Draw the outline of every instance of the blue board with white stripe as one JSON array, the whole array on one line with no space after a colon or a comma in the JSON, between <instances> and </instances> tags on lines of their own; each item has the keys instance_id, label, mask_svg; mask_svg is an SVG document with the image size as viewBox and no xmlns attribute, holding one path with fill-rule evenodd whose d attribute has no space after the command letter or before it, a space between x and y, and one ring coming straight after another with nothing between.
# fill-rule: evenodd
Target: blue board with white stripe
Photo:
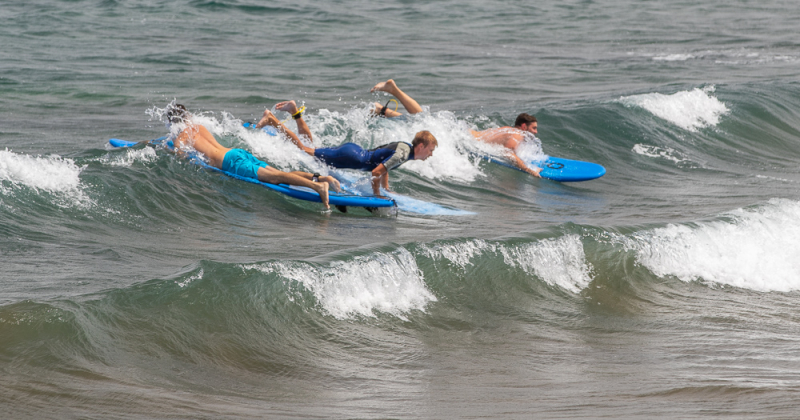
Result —
<instances>
[{"instance_id":1,"label":"blue board with white stripe","mask_svg":"<svg viewBox=\"0 0 800 420\"><path fill-rule=\"evenodd\" d=\"M601 177L606 174L606 169L601 165L595 163L554 157L548 157L543 161L530 161L528 166L541 168L540 177L561 182L575 182L593 180ZM485 160L514 169L523 171L506 159L494 156L482 155Z\"/></svg>"}]
</instances>

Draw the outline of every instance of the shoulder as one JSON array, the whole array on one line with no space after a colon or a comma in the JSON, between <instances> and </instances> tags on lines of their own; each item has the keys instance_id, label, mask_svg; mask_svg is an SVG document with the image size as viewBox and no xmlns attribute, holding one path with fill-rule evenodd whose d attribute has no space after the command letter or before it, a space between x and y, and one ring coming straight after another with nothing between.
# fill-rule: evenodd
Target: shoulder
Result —
<instances>
[{"instance_id":1,"label":"shoulder","mask_svg":"<svg viewBox=\"0 0 800 420\"><path fill-rule=\"evenodd\" d=\"M202 126L194 124L187 124L181 131L179 136L184 137L190 136L189 137L197 135L203 132L204 131L201 131L206 129Z\"/></svg>"},{"instance_id":2,"label":"shoulder","mask_svg":"<svg viewBox=\"0 0 800 420\"><path fill-rule=\"evenodd\" d=\"M204 135L210 135L210 134L209 130L205 127L199 124L195 124L194 126L193 124L193 129L195 129L197 134L198 133Z\"/></svg>"},{"instance_id":3,"label":"shoulder","mask_svg":"<svg viewBox=\"0 0 800 420\"><path fill-rule=\"evenodd\" d=\"M506 137L505 142L505 147L512 149L516 149L524 138L523 132L522 134L518 129L516 133L511 133Z\"/></svg>"},{"instance_id":4,"label":"shoulder","mask_svg":"<svg viewBox=\"0 0 800 420\"><path fill-rule=\"evenodd\" d=\"M411 144L406 142L395 142L390 144L390 148L396 153L401 153L407 155L413 148Z\"/></svg>"},{"instance_id":5,"label":"shoulder","mask_svg":"<svg viewBox=\"0 0 800 420\"><path fill-rule=\"evenodd\" d=\"M383 153L392 152L393 154L399 152L404 153L408 153L413 149L410 143L403 142L397 141L399 142L394 142L379 146L371 151L382 151Z\"/></svg>"},{"instance_id":6,"label":"shoulder","mask_svg":"<svg viewBox=\"0 0 800 420\"><path fill-rule=\"evenodd\" d=\"M393 150L397 150L398 147L402 147L402 145L406 145L408 143L400 142L393 142L391 143L385 144L378 147L375 149Z\"/></svg>"}]
</instances>

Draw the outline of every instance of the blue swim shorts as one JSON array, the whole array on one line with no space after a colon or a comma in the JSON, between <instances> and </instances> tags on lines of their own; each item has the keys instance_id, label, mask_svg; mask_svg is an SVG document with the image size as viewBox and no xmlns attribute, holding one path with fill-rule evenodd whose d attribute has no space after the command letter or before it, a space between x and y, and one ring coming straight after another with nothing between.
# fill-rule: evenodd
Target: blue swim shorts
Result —
<instances>
[{"instance_id":1,"label":"blue swim shorts","mask_svg":"<svg viewBox=\"0 0 800 420\"><path fill-rule=\"evenodd\" d=\"M230 149L225 155L223 160L221 169L226 172L233 173L240 176L253 179L258 180L258 168L270 166L268 164L256 158L249 152L242 149Z\"/></svg>"}]
</instances>

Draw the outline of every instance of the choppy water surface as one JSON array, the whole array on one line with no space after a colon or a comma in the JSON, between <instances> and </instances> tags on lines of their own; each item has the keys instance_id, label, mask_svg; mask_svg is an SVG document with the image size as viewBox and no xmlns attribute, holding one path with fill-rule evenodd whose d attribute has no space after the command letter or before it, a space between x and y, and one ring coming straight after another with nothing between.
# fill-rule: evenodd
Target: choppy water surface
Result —
<instances>
[{"instance_id":1,"label":"choppy water surface","mask_svg":"<svg viewBox=\"0 0 800 420\"><path fill-rule=\"evenodd\" d=\"M0 407L8 418L531 418L791 418L798 412L800 249L800 48L795 33L800 11L789 2L554 2L534 5L502 2L375 3L363 2L265 4L248 1L39 1L0 5L0 275ZM317 147L352 141L368 147L411 138L417 130L430 130L441 143L431 160L408 163L392 173L391 184L405 199L397 216L377 217L363 210L324 215L317 204L299 201L200 169L156 147L110 150L107 139L149 140L167 133L157 111L173 100L186 104L223 145L245 148L281 169L329 172L286 140L241 128L280 100L302 101ZM568 184L536 179L477 158L469 130L509 125L520 111L536 114L544 154L601 163L609 172L600 180ZM390 99L368 89L391 77L427 111L398 122L369 117L370 104ZM356 185L368 183L363 173L337 173Z\"/></svg>"}]
</instances>

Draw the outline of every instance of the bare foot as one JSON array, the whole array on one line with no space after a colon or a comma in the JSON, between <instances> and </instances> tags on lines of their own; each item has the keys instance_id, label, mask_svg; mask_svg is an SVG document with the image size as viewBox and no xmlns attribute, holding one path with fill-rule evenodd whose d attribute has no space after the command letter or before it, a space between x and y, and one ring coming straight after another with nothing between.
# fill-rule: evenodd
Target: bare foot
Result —
<instances>
[{"instance_id":1,"label":"bare foot","mask_svg":"<svg viewBox=\"0 0 800 420\"><path fill-rule=\"evenodd\" d=\"M329 184L326 182L315 182L317 183L312 183L312 187L320 196L323 205L325 206L326 210L330 210L329 200L329 196L328 192Z\"/></svg>"},{"instance_id":2,"label":"bare foot","mask_svg":"<svg viewBox=\"0 0 800 420\"><path fill-rule=\"evenodd\" d=\"M542 168L536 168L531 170L531 174L535 176L536 177L541 178L540 172L542 171Z\"/></svg>"},{"instance_id":3,"label":"bare foot","mask_svg":"<svg viewBox=\"0 0 800 420\"><path fill-rule=\"evenodd\" d=\"M392 94L398 89L393 79L390 79L385 82L377 83L369 92L381 91L386 92Z\"/></svg>"},{"instance_id":4,"label":"bare foot","mask_svg":"<svg viewBox=\"0 0 800 420\"><path fill-rule=\"evenodd\" d=\"M277 128L281 122L274 116L270 110L265 110L262 118L255 127L258 129L265 127L263 126L269 125Z\"/></svg>"},{"instance_id":5,"label":"bare foot","mask_svg":"<svg viewBox=\"0 0 800 420\"><path fill-rule=\"evenodd\" d=\"M318 178L321 180L329 183L330 187L336 192L341 192L340 182L338 180L331 176L325 176Z\"/></svg>"},{"instance_id":6,"label":"bare foot","mask_svg":"<svg viewBox=\"0 0 800 420\"><path fill-rule=\"evenodd\" d=\"M291 101L284 101L279 103L275 105L275 109L278 110L287 112L291 114L293 114L297 113L298 109L294 100L289 100Z\"/></svg>"}]
</instances>

